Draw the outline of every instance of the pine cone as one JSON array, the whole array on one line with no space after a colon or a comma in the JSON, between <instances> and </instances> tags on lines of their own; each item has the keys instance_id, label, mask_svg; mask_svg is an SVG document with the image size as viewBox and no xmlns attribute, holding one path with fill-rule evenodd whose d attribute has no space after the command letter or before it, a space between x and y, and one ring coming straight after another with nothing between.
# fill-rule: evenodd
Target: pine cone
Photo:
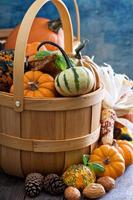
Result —
<instances>
[{"instance_id":1,"label":"pine cone","mask_svg":"<svg viewBox=\"0 0 133 200\"><path fill-rule=\"evenodd\" d=\"M49 174L51 175L47 175L44 179L44 187L45 191L53 195L58 195L64 192L64 191L66 187L65 183L63 181L58 175L54 174Z\"/></svg>"},{"instance_id":2,"label":"pine cone","mask_svg":"<svg viewBox=\"0 0 133 200\"><path fill-rule=\"evenodd\" d=\"M25 186L26 194L30 197L34 197L38 196L41 191L43 187L43 182L44 178L43 175L42 175L39 173L33 173L29 174L26 178L25 182Z\"/></svg>"}]
</instances>

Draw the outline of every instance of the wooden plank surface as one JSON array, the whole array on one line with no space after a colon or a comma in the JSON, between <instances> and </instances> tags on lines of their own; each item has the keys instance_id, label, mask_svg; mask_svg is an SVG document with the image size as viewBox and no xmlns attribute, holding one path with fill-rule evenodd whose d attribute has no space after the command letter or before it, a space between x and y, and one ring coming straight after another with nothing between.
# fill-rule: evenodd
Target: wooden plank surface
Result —
<instances>
[{"instance_id":1,"label":"wooden plank surface","mask_svg":"<svg viewBox=\"0 0 133 200\"><path fill-rule=\"evenodd\" d=\"M54 196L46 194L43 192L37 197L32 199L37 200L64 200L63 196ZM32 198L27 197L23 200L31 200Z\"/></svg>"},{"instance_id":2,"label":"wooden plank surface","mask_svg":"<svg viewBox=\"0 0 133 200\"><path fill-rule=\"evenodd\" d=\"M25 198L24 184L22 179L19 179L15 177L6 175L2 173L0 173L0 200L24 200Z\"/></svg>"}]
</instances>

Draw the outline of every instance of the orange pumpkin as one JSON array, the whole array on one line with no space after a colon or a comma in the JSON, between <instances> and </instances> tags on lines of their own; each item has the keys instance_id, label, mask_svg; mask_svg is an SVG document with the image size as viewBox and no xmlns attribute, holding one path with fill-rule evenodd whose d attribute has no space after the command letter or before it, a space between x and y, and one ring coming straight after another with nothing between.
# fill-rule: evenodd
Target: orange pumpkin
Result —
<instances>
[{"instance_id":1,"label":"orange pumpkin","mask_svg":"<svg viewBox=\"0 0 133 200\"><path fill-rule=\"evenodd\" d=\"M115 147L108 145L101 145L100 147L95 149L90 156L90 161L96 163L98 163L104 166L105 170L102 174L101 172L99 176L109 176L115 179L123 174L125 170L125 162L122 156Z\"/></svg>"},{"instance_id":2,"label":"orange pumpkin","mask_svg":"<svg viewBox=\"0 0 133 200\"><path fill-rule=\"evenodd\" d=\"M115 146L116 147L123 157L125 161L125 165L126 167L130 165L131 164L133 164L133 145L127 141L125 140L117 140Z\"/></svg>"},{"instance_id":3,"label":"orange pumpkin","mask_svg":"<svg viewBox=\"0 0 133 200\"><path fill-rule=\"evenodd\" d=\"M36 54L38 46L40 45L40 42L35 42L27 44L26 55L27 56L31 56ZM45 46L43 45L40 49L40 51L44 51L42 50L46 51L47 50Z\"/></svg>"},{"instance_id":4,"label":"orange pumpkin","mask_svg":"<svg viewBox=\"0 0 133 200\"><path fill-rule=\"evenodd\" d=\"M39 71L29 71L24 74L24 96L29 97L43 98L44 97L55 97L55 93L54 78L48 74L45 74ZM14 88L12 84L10 91L12 93L14 93Z\"/></svg>"},{"instance_id":5,"label":"orange pumpkin","mask_svg":"<svg viewBox=\"0 0 133 200\"><path fill-rule=\"evenodd\" d=\"M35 19L32 26L28 41L28 43L37 42L41 42L45 40L54 42L58 44L62 47L64 47L64 34L62 28L59 27L61 27L61 23L59 20L55 20L51 21L49 19L43 18L35 18ZM15 46L16 40L20 25L17 25L10 34L6 42L5 47L7 49L15 49ZM56 48L50 45L47 45L46 48L51 51L56 50ZM57 30L54 29L56 28Z\"/></svg>"}]
</instances>

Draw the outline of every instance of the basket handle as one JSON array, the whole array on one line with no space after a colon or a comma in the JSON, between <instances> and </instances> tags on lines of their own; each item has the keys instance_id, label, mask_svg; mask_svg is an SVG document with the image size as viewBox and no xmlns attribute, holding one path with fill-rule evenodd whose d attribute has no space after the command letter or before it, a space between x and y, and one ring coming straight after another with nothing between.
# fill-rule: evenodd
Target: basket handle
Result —
<instances>
[{"instance_id":1,"label":"basket handle","mask_svg":"<svg viewBox=\"0 0 133 200\"><path fill-rule=\"evenodd\" d=\"M25 15L21 24L18 34L16 42L14 58L14 80L13 78L14 84L14 107L15 111L20 112L24 111L23 110L24 87L23 81L24 77L24 63L26 48L27 43L32 24L35 17L39 11L43 6L45 4L50 0L36 0L31 6ZM51 0L54 5L55 5L60 15L62 21L64 32L64 38L65 50L68 54L72 54L73 52L73 31L71 19L69 14L68 10L65 5L61 0Z\"/></svg>"},{"instance_id":2,"label":"basket handle","mask_svg":"<svg viewBox=\"0 0 133 200\"><path fill-rule=\"evenodd\" d=\"M81 36L80 33L81 33L80 28L80 17L79 8L77 2L77 0L73 0L76 13L76 17L77 27L77 39L80 43L81 39L80 41Z\"/></svg>"}]
</instances>

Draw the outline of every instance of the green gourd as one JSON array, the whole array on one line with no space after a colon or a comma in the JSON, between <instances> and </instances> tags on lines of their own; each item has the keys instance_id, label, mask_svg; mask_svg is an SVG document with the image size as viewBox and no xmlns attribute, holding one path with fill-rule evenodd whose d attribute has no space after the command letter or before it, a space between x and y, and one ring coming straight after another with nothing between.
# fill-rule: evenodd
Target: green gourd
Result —
<instances>
[{"instance_id":1,"label":"green gourd","mask_svg":"<svg viewBox=\"0 0 133 200\"><path fill-rule=\"evenodd\" d=\"M77 96L86 94L92 91L93 88L95 83L95 79L93 73L88 68L84 67L72 67L63 71L59 74L56 76L55 81L55 86L57 91L63 96Z\"/></svg>"},{"instance_id":2,"label":"green gourd","mask_svg":"<svg viewBox=\"0 0 133 200\"><path fill-rule=\"evenodd\" d=\"M75 187L80 190L82 190L88 185L91 183L94 183L96 180L95 173L88 168L88 167L81 164L77 164L79 165L72 165L63 173L62 178L64 182L67 186L71 186Z\"/></svg>"}]
</instances>

